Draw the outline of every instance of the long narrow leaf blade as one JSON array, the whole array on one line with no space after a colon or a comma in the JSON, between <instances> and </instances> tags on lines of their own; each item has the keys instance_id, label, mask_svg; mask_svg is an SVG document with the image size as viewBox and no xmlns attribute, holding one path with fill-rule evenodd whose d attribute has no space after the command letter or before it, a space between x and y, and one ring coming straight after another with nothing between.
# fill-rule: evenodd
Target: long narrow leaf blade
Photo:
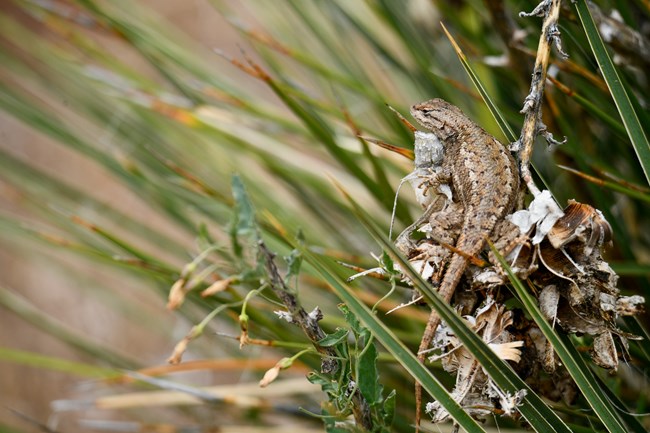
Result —
<instances>
[{"instance_id":1,"label":"long narrow leaf blade","mask_svg":"<svg viewBox=\"0 0 650 433\"><path fill-rule=\"evenodd\" d=\"M453 37L449 32L443 23L440 24L454 49L463 67L489 109L494 118L498 124L504 135L510 142L516 141L517 137L501 112L490 97L487 91L481 82L477 74L473 70L466 57Z\"/></svg>"},{"instance_id":2,"label":"long narrow leaf blade","mask_svg":"<svg viewBox=\"0 0 650 433\"><path fill-rule=\"evenodd\" d=\"M577 0L576 9L596 59L611 93L636 154L647 180L650 185L650 144L628 95L604 44L585 0Z\"/></svg>"}]
</instances>

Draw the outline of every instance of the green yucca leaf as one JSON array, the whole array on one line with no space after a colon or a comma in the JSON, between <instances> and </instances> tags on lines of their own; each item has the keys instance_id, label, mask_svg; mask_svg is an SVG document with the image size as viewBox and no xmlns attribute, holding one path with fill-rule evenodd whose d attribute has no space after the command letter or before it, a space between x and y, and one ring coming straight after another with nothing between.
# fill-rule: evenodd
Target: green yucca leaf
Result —
<instances>
[{"instance_id":1,"label":"green yucca leaf","mask_svg":"<svg viewBox=\"0 0 650 433\"><path fill-rule=\"evenodd\" d=\"M601 109L594 103L576 91L569 88L552 77L548 77L549 80L554 83L556 87L576 101L588 112L611 128L612 131L618 136L627 140L627 134L624 125L619 120L615 119Z\"/></svg>"},{"instance_id":2,"label":"green yucca leaf","mask_svg":"<svg viewBox=\"0 0 650 433\"><path fill-rule=\"evenodd\" d=\"M491 98L478 76L474 71L467 58L458 45L443 23L441 23L443 29L446 35L452 44L457 55L463 67L485 103L488 107L490 111L504 135L509 142L513 142L517 140L517 137L514 132L497 106Z\"/></svg>"},{"instance_id":3,"label":"green yucca leaf","mask_svg":"<svg viewBox=\"0 0 650 433\"><path fill-rule=\"evenodd\" d=\"M632 349L637 348L637 357L644 360L646 363L650 362L650 333L644 326L637 317L626 317L625 322L630 332L641 337L641 339L632 342Z\"/></svg>"},{"instance_id":4,"label":"green yucca leaf","mask_svg":"<svg viewBox=\"0 0 650 433\"><path fill-rule=\"evenodd\" d=\"M622 185L619 183L600 179L565 166L559 165L558 167L596 184L627 195L633 198L646 202L650 202L650 194Z\"/></svg>"},{"instance_id":5,"label":"green yucca leaf","mask_svg":"<svg viewBox=\"0 0 650 433\"><path fill-rule=\"evenodd\" d=\"M41 211L47 211L53 220L58 216L65 218L61 212L53 212L51 207L56 203L57 209L65 209L69 212L75 211L81 204L95 211L95 215L100 216L104 220L116 223L130 233L137 233L139 237L151 242L159 248L167 248L174 242L163 232L157 231L148 225L139 221L73 186L68 185L36 168L32 167L0 149L0 169L4 180L27 192L26 197L34 207ZM41 197L48 197L44 201Z\"/></svg>"},{"instance_id":6,"label":"green yucca leaf","mask_svg":"<svg viewBox=\"0 0 650 433\"><path fill-rule=\"evenodd\" d=\"M631 413L626 410L626 405L612 389L610 389L609 384L604 383L602 379L597 376L597 372L593 371L593 375L598 384L599 391L608 398L620 419L630 430L630 433L634 432L637 433L647 433L647 429L642 425L640 421L642 418L637 414ZM575 351L574 356L580 356L580 354ZM567 337L566 339L568 344L571 345L571 343ZM592 370L596 369L597 367L592 366Z\"/></svg>"},{"instance_id":7,"label":"green yucca leaf","mask_svg":"<svg viewBox=\"0 0 650 433\"><path fill-rule=\"evenodd\" d=\"M77 331L70 330L54 318L49 317L25 299L11 290L5 287L0 287L0 305L18 315L40 329L55 337L59 340L82 352L107 362L115 368L121 368L136 369L140 367L139 363L130 358L117 353L110 348L90 340Z\"/></svg>"},{"instance_id":8,"label":"green yucca leaf","mask_svg":"<svg viewBox=\"0 0 650 433\"><path fill-rule=\"evenodd\" d=\"M618 275L631 276L650 276L650 265L640 263L632 262L612 262L610 264L612 268Z\"/></svg>"},{"instance_id":9,"label":"green yucca leaf","mask_svg":"<svg viewBox=\"0 0 650 433\"><path fill-rule=\"evenodd\" d=\"M650 185L650 143L640 122L639 118L622 81L608 53L589 10L586 0L578 0L575 4L577 12L595 57L609 88L638 159L647 180Z\"/></svg>"}]
</instances>

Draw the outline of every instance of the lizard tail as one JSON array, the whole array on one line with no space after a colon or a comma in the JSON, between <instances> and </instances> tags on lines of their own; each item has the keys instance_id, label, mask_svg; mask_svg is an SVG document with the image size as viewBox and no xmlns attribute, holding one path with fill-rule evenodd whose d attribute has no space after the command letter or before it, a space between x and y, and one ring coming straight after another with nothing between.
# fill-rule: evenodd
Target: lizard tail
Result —
<instances>
[{"instance_id":1,"label":"lizard tail","mask_svg":"<svg viewBox=\"0 0 650 433\"><path fill-rule=\"evenodd\" d=\"M446 271L442 282L439 287L438 291L446 303L449 303L454 293L456 286L460 280L466 267L468 262L468 258L458 254L454 254ZM418 349L417 357L420 363L424 363L427 351L432 343L437 328L440 323L440 317L436 311L432 310L430 315ZM421 384L416 381L415 386L416 413L415 416L415 433L419 433L419 429L421 420L422 388ZM472 249L483 246L479 244L475 244Z\"/></svg>"},{"instance_id":2,"label":"lizard tail","mask_svg":"<svg viewBox=\"0 0 650 433\"><path fill-rule=\"evenodd\" d=\"M426 350L428 349L432 342L435 331L440 322L440 318L436 311L433 309L430 315L422 338L418 350L417 357L420 363L424 364L426 356ZM419 429L421 421L422 390L422 386L417 380L415 383L415 399L416 403L415 424L415 433L419 433Z\"/></svg>"}]
</instances>

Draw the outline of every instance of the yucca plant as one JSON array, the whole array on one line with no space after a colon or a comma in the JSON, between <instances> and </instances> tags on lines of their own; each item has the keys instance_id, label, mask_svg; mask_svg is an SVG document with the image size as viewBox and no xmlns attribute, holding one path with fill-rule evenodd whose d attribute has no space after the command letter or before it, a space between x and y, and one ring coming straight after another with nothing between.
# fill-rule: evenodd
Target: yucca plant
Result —
<instances>
[{"instance_id":1,"label":"yucca plant","mask_svg":"<svg viewBox=\"0 0 650 433\"><path fill-rule=\"evenodd\" d=\"M175 21L138 2L13 0L3 5L0 17L0 105L7 119L15 119L51 141L29 158L11 141L1 147L3 207L0 219L4 249L38 264L29 274L59 269L84 300L51 298L49 286L31 287L35 279L2 277L0 295L5 317L22 319L3 326L8 336L31 324L80 355L71 359L3 337L0 360L38 375L56 371L87 387L61 389L48 409L27 404L26 396L6 395L7 412L0 431L210 431L217 426L233 430L413 431L416 380L436 402L428 408L471 433L488 430L476 417L503 431L526 428L541 432L646 432L650 347L638 297L648 295L648 218L650 154L647 107L649 50L646 29L650 12L647 2L515 2L466 0L450 2L342 1L209 2L201 12L204 32L236 31L244 45L230 50L218 40L202 47L182 33ZM470 328L486 304L462 318L432 290L431 276L415 271L388 236L391 227L405 228L423 213L407 191L396 200L398 185L412 169L413 133L386 105L407 114L409 105L436 97L457 105L476 122L518 151L526 193L522 210L540 196L555 198L544 202L557 211L573 198L582 219L558 250L571 257L568 242L602 231L603 238L588 246L597 256L597 270L574 263L580 278L614 283L627 298L600 292L582 303L554 287L570 279L547 261L551 251L539 246L541 274L519 272L494 249L492 269L500 275L498 312L515 317L500 331L524 335L522 322L535 331L560 374L536 367L524 372L511 357L497 356L480 330ZM460 398L448 365L461 352L483 372L492 394L489 408ZM430 310L428 304L442 316L456 346L424 367L415 354ZM72 162L59 165L65 173L51 172L53 150L90 165L89 173L70 174ZM107 195L87 183L98 171L117 188ZM594 327L569 321L559 311L564 305L588 322L608 319ZM100 334L122 323L129 328L109 343ZM598 251L610 229L613 245L601 261ZM399 306L410 299L415 288L427 305ZM151 340L161 341L167 356L148 350ZM631 301L629 316L623 315L620 299ZM91 313L98 304L112 320ZM185 379L181 372L211 373ZM608 360L601 347L616 348ZM84 323L61 315L87 316Z\"/></svg>"}]
</instances>

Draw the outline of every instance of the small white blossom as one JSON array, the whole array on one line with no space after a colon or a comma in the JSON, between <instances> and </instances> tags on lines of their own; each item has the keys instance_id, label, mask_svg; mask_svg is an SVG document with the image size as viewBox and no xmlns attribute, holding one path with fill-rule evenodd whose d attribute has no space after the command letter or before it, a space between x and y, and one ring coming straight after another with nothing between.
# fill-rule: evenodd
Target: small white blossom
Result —
<instances>
[{"instance_id":1,"label":"small white blossom","mask_svg":"<svg viewBox=\"0 0 650 433\"><path fill-rule=\"evenodd\" d=\"M277 310L279 311L274 311L274 312L279 318L284 320L288 322L289 323L294 323L294 320L290 313L283 311Z\"/></svg>"}]
</instances>

